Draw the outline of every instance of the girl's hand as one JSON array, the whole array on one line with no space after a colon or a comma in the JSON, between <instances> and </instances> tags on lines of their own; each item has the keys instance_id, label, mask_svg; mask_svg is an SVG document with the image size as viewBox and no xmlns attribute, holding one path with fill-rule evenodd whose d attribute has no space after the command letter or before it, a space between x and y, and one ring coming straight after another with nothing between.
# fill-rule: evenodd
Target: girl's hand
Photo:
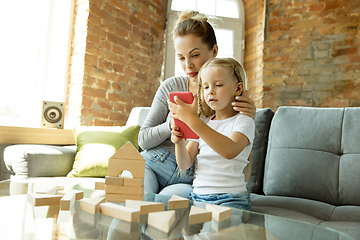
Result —
<instances>
[{"instance_id":1,"label":"girl's hand","mask_svg":"<svg viewBox=\"0 0 360 240\"><path fill-rule=\"evenodd\" d=\"M249 94L246 90L244 96L238 96L235 98L237 101L232 103L232 105L235 111L239 111L242 115L246 115L254 119L255 119L256 112L256 108L254 102L249 98Z\"/></svg>"},{"instance_id":2,"label":"girl's hand","mask_svg":"<svg viewBox=\"0 0 360 240\"><path fill-rule=\"evenodd\" d=\"M172 128L171 135L171 141L175 144L177 144L183 141L185 139L181 137L182 135L183 134L179 131L179 127L175 125L173 119L171 121L171 130Z\"/></svg>"},{"instance_id":3,"label":"girl's hand","mask_svg":"<svg viewBox=\"0 0 360 240\"><path fill-rule=\"evenodd\" d=\"M179 119L187 124L194 118L197 118L197 97L198 96L194 95L194 99L192 104L187 104L185 103L180 99L176 96L174 98L175 103L172 102L168 100L169 110L173 113L172 118Z\"/></svg>"}]
</instances>

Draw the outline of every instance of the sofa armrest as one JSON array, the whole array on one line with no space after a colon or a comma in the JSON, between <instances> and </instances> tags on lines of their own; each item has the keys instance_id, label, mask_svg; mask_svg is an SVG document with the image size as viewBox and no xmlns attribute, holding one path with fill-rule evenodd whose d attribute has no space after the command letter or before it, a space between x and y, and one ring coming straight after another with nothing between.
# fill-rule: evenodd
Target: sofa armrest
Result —
<instances>
[{"instance_id":1,"label":"sofa armrest","mask_svg":"<svg viewBox=\"0 0 360 240\"><path fill-rule=\"evenodd\" d=\"M10 172L16 176L25 177L46 177L65 176L71 171L75 157L76 151L76 145L68 146L56 146L48 145L26 144L27 145L20 144L5 147L4 154L4 161L7 168Z\"/></svg>"},{"instance_id":2,"label":"sofa armrest","mask_svg":"<svg viewBox=\"0 0 360 240\"><path fill-rule=\"evenodd\" d=\"M270 108L263 108L265 109L258 108L256 113L255 120L256 131L255 136L253 147L251 155L251 168L250 173L251 171L250 177L248 173L247 177L249 180L247 184L247 188L249 192L261 194L262 192L263 183L264 167L267 149L269 132L272 120L274 113Z\"/></svg>"}]
</instances>

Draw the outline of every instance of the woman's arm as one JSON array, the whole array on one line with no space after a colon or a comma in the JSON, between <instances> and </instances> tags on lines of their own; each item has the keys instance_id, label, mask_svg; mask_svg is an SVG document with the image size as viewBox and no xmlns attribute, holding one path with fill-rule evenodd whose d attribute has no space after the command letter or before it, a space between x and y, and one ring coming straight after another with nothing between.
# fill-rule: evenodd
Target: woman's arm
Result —
<instances>
[{"instance_id":1,"label":"woman's arm","mask_svg":"<svg viewBox=\"0 0 360 240\"><path fill-rule=\"evenodd\" d=\"M159 96L155 96L155 97L149 112L139 132L138 138L138 142L140 147L145 150L152 148L159 145L169 138L171 134L171 130L169 124L170 119L168 118L169 112L168 108L162 104L162 101Z\"/></svg>"},{"instance_id":2,"label":"woman's arm","mask_svg":"<svg viewBox=\"0 0 360 240\"><path fill-rule=\"evenodd\" d=\"M171 135L170 122L169 114L170 114L167 102L168 98L170 92L175 91L187 91L187 80L179 77L180 78L171 78L164 81L160 86L156 93L154 98L149 112L139 132L138 138L138 142L140 147L145 150L155 147L161 144L165 141L169 139Z\"/></svg>"}]
</instances>

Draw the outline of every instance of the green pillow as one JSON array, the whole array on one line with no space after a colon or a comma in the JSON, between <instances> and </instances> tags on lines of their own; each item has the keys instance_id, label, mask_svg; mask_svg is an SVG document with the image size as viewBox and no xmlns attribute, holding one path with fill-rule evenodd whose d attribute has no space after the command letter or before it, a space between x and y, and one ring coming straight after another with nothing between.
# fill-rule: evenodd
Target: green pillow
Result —
<instances>
[{"instance_id":1,"label":"green pillow","mask_svg":"<svg viewBox=\"0 0 360 240\"><path fill-rule=\"evenodd\" d=\"M68 173L67 177L103 177L107 176L108 161L111 156L127 142L129 141L139 150L138 141L138 134L141 126L135 125L137 126L124 127L102 127L82 126L74 128L73 130L77 147L73 169Z\"/></svg>"}]
</instances>

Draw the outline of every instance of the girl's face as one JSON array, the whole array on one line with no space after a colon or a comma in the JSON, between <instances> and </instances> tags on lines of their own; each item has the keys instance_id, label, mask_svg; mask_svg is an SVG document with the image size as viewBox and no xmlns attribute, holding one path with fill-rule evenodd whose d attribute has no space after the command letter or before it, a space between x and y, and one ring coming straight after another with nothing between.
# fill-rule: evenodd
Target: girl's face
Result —
<instances>
[{"instance_id":1,"label":"girl's face","mask_svg":"<svg viewBox=\"0 0 360 240\"><path fill-rule=\"evenodd\" d=\"M201 67L207 60L211 58L216 57L218 50L217 44L210 50L209 50L207 45L202 42L201 38L195 35L191 34L184 36L175 38L174 44L177 56L179 60L181 67L184 71L189 77L191 81L197 81L197 76L199 71Z\"/></svg>"},{"instance_id":2,"label":"girl's face","mask_svg":"<svg viewBox=\"0 0 360 240\"><path fill-rule=\"evenodd\" d=\"M207 105L214 111L224 111L231 114L234 112L231 103L234 102L234 97L239 95L243 89L243 83L237 83L236 77L231 75L228 70L223 67L205 67L201 73L202 85L204 93L204 97Z\"/></svg>"}]
</instances>

